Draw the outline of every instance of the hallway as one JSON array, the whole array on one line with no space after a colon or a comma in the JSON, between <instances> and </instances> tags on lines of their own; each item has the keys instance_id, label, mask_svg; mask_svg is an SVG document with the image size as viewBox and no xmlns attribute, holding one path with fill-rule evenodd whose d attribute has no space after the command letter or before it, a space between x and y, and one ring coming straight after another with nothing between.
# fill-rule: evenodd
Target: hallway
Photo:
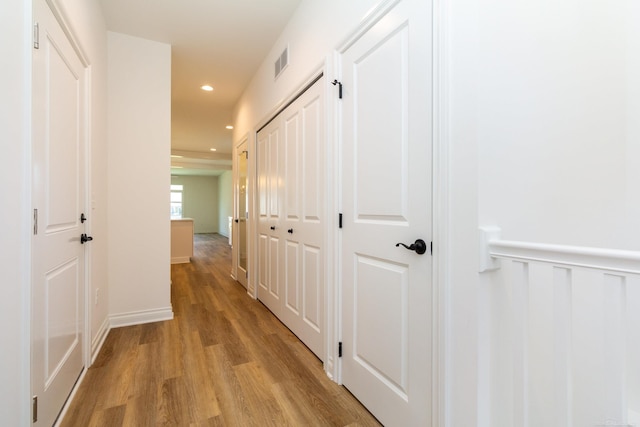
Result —
<instances>
[{"instance_id":1,"label":"hallway","mask_svg":"<svg viewBox=\"0 0 640 427\"><path fill-rule=\"evenodd\" d=\"M243 287L229 277L231 257L226 237L216 235L196 235L195 254L190 264L172 264L172 301L175 318L170 321L112 329L94 364L89 370L61 426L152 426L156 425L199 426L298 426L302 425L343 426L375 426L379 424L349 392L326 377L320 361L260 303L247 296Z\"/></svg>"}]
</instances>

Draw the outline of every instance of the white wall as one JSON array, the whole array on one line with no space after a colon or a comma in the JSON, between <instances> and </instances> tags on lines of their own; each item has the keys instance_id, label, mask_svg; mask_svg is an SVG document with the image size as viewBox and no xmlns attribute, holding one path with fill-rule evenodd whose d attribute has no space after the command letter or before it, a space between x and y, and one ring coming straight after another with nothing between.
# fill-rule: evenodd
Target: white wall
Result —
<instances>
[{"instance_id":1,"label":"white wall","mask_svg":"<svg viewBox=\"0 0 640 427\"><path fill-rule=\"evenodd\" d=\"M218 229L219 234L229 237L228 221L228 217L233 217L233 175L232 171L226 171L218 177L218 190L219 212L219 222Z\"/></svg>"},{"instance_id":2,"label":"white wall","mask_svg":"<svg viewBox=\"0 0 640 427\"><path fill-rule=\"evenodd\" d=\"M450 8L447 35L449 39L449 121L451 237L449 242L450 353L449 377L451 401L448 413L453 426L492 425L489 397L491 306L500 275L477 275L477 225L500 225L503 239L633 250L640 250L640 194L638 190L640 163L640 25L640 8L637 2L626 0L614 3L595 0L584 3L576 0L527 2L454 0L447 3Z\"/></svg>"},{"instance_id":3,"label":"white wall","mask_svg":"<svg viewBox=\"0 0 640 427\"><path fill-rule=\"evenodd\" d=\"M30 200L29 135L30 59L29 32L31 17L31 5L21 0L9 0L0 3L0 26L3 34L0 38L0 57L2 61L0 73L0 132L3 154L0 158L0 193L4 199L0 213L0 269L2 273L2 297L0 301L0 339L3 349L0 353L0 425L26 425L28 421L30 393L29 384L29 289L30 285L29 270L29 222Z\"/></svg>"},{"instance_id":4,"label":"white wall","mask_svg":"<svg viewBox=\"0 0 640 427\"><path fill-rule=\"evenodd\" d=\"M214 233L218 232L219 220L219 178L216 176L171 176L171 184L179 184L183 185L183 218L192 218L194 221L194 233Z\"/></svg>"},{"instance_id":5,"label":"white wall","mask_svg":"<svg viewBox=\"0 0 640 427\"><path fill-rule=\"evenodd\" d=\"M171 313L170 290L170 226L169 213L170 163L170 127L171 49L169 45L116 33L108 32L108 131L109 151L108 155L109 195L108 207L109 245L109 309L112 316L119 316L125 321L135 321L145 312L160 313L164 316Z\"/></svg>"},{"instance_id":6,"label":"white wall","mask_svg":"<svg viewBox=\"0 0 640 427\"><path fill-rule=\"evenodd\" d=\"M565 0L560 2L547 0L528 4L499 1L487 2L482 8L478 31L476 79L480 180L480 222L499 224L508 239L638 250L640 246L640 229L637 225L640 206L640 192L634 190L639 181L640 88L640 15L637 1L627 0L613 2Z\"/></svg>"},{"instance_id":7,"label":"white wall","mask_svg":"<svg viewBox=\"0 0 640 427\"><path fill-rule=\"evenodd\" d=\"M234 141L239 141L262 120L267 118L267 114L282 101L293 93L315 70L319 68L340 42L350 34L373 7L378 4L379 0L353 0L349 1L331 0L321 2L310 0L303 0L249 85L234 110ZM275 59L289 43L289 65L275 81L273 73Z\"/></svg>"}]
</instances>

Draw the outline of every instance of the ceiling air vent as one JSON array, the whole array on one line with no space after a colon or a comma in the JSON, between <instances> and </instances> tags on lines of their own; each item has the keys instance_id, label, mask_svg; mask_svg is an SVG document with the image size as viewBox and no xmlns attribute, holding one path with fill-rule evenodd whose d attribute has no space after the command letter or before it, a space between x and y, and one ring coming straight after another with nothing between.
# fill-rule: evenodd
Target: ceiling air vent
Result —
<instances>
[{"instance_id":1,"label":"ceiling air vent","mask_svg":"<svg viewBox=\"0 0 640 427\"><path fill-rule=\"evenodd\" d=\"M275 78L277 78L282 72L286 67L288 64L289 55L288 54L288 46L287 46L275 62Z\"/></svg>"}]
</instances>

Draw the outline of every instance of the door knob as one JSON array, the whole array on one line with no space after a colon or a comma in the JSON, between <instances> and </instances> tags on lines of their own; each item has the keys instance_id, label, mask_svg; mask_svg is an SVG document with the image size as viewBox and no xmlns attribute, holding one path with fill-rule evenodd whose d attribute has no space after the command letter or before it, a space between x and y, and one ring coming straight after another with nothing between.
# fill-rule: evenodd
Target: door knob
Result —
<instances>
[{"instance_id":1,"label":"door knob","mask_svg":"<svg viewBox=\"0 0 640 427\"><path fill-rule=\"evenodd\" d=\"M277 228L274 226L270 226L271 231L272 230L275 230Z\"/></svg>"},{"instance_id":2,"label":"door knob","mask_svg":"<svg viewBox=\"0 0 640 427\"><path fill-rule=\"evenodd\" d=\"M397 242L396 247L402 246L409 250L415 251L418 254L423 254L426 252L427 246L424 240L420 239L417 239L414 243L408 246L406 244L402 243L398 243Z\"/></svg>"},{"instance_id":3,"label":"door knob","mask_svg":"<svg viewBox=\"0 0 640 427\"><path fill-rule=\"evenodd\" d=\"M89 236L86 235L88 234L82 233L80 238L81 244L84 244L85 242L92 241L93 239L93 237Z\"/></svg>"},{"instance_id":4,"label":"door knob","mask_svg":"<svg viewBox=\"0 0 640 427\"><path fill-rule=\"evenodd\" d=\"M293 234L293 229L292 228L287 230L289 234Z\"/></svg>"}]
</instances>

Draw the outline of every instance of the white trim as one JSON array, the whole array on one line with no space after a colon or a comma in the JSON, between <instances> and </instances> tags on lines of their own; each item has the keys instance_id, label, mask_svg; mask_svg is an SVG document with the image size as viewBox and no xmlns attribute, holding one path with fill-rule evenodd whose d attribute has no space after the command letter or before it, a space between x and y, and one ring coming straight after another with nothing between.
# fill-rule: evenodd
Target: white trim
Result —
<instances>
[{"instance_id":1,"label":"white trim","mask_svg":"<svg viewBox=\"0 0 640 427\"><path fill-rule=\"evenodd\" d=\"M247 190L250 195L248 202L248 207L249 217L247 220L247 266L248 270L247 285L247 293L252 299L257 299L258 285L258 271L259 267L257 247L258 237L257 229L258 217L257 203L258 198L257 177L257 132L258 126L246 135L247 139L247 149L249 158L247 164Z\"/></svg>"},{"instance_id":2,"label":"white trim","mask_svg":"<svg viewBox=\"0 0 640 427\"><path fill-rule=\"evenodd\" d=\"M368 31L372 27L379 21L392 9L402 1L400 0L385 0L376 6L365 16L361 22L338 46L335 50L340 54L344 53Z\"/></svg>"},{"instance_id":3,"label":"white trim","mask_svg":"<svg viewBox=\"0 0 640 427\"><path fill-rule=\"evenodd\" d=\"M449 426L449 415L451 400L449 380L451 367L447 361L452 360L451 353L450 291L451 229L450 183L451 159L450 150L451 144L449 115L450 111L449 96L450 57L449 20L450 13L448 0L432 0L432 64L433 76L432 97L433 107L432 111L433 119L432 150L433 159L432 204L432 239L433 243L432 284L433 335L432 340L432 407L431 426Z\"/></svg>"},{"instance_id":4,"label":"white trim","mask_svg":"<svg viewBox=\"0 0 640 427\"><path fill-rule=\"evenodd\" d=\"M288 96L278 103L270 110L269 110L257 124L252 132L255 141L255 135L264 127L279 115L286 106L291 103L309 88L311 84L315 80L319 79L322 74L325 78L325 64L323 60L320 64L313 68L312 72L308 74L306 78L290 92Z\"/></svg>"},{"instance_id":5,"label":"white trim","mask_svg":"<svg viewBox=\"0 0 640 427\"><path fill-rule=\"evenodd\" d=\"M93 75L91 66L87 64L84 69L85 78L84 82L85 86L84 91L84 109L86 114L83 139L84 139L83 161L84 199L84 205L81 209L90 220L84 226L84 233L91 236L92 223L91 196L91 174L92 142L91 138L92 132L92 105L91 101L93 84L92 79ZM85 245L84 252L84 298L85 302L84 313L84 329L85 335L83 353L83 360L85 368L88 368L92 363L90 339L92 335L91 321L92 317L93 307L91 303L93 293L92 276L93 244Z\"/></svg>"},{"instance_id":6,"label":"white trim","mask_svg":"<svg viewBox=\"0 0 640 427\"><path fill-rule=\"evenodd\" d=\"M95 361L111 329L109 319L105 318L94 337L91 343L91 354L87 368L91 366Z\"/></svg>"},{"instance_id":7,"label":"white trim","mask_svg":"<svg viewBox=\"0 0 640 427\"><path fill-rule=\"evenodd\" d=\"M576 267L590 268L621 273L634 274L640 274L640 251L632 251L602 248L562 245L527 242L500 240L495 227L480 227L481 236L489 232L493 234L493 238L487 238L485 249L481 248L481 258L498 258L539 262Z\"/></svg>"},{"instance_id":8,"label":"white trim","mask_svg":"<svg viewBox=\"0 0 640 427\"><path fill-rule=\"evenodd\" d=\"M248 195L247 199L246 214L250 213L250 208L249 204L251 197L249 190L249 134L247 133L234 143L232 153L232 178L233 206L232 243L232 262L231 277L243 285L249 291L249 279L248 275L249 267L249 234L245 231L247 259L246 270L247 274L244 279L244 283L237 279L241 276L239 273L240 269L239 265L240 257L240 235L237 221L239 217L239 205L238 182L239 178L238 161L240 147L244 145L247 152L247 170L245 171L246 177L246 191ZM245 226L248 232L249 222L249 218L245 218Z\"/></svg>"},{"instance_id":9,"label":"white trim","mask_svg":"<svg viewBox=\"0 0 640 427\"><path fill-rule=\"evenodd\" d=\"M85 69L91 64L77 37L75 37L72 27L68 22L65 9L61 4L61 0L45 0L62 29L69 40L71 45L75 51Z\"/></svg>"},{"instance_id":10,"label":"white trim","mask_svg":"<svg viewBox=\"0 0 640 427\"><path fill-rule=\"evenodd\" d=\"M111 328L117 328L122 327L156 322L170 320L174 318L172 307L144 310L132 312L116 314L109 317L109 323Z\"/></svg>"},{"instance_id":11,"label":"white trim","mask_svg":"<svg viewBox=\"0 0 640 427\"><path fill-rule=\"evenodd\" d=\"M341 323L340 296L339 288L341 265L340 255L341 235L337 221L337 216L341 211L340 185L341 179L341 172L339 134L341 115L340 102L337 96L336 88L330 83L335 80L341 81L339 62L339 57L334 50L325 60L325 126L326 155L325 160L325 178L326 232L325 242L326 246L325 299L326 338L325 350L326 355L324 369L327 376L336 383L340 384L341 377L340 364L338 360L338 342L342 340L340 327Z\"/></svg>"},{"instance_id":12,"label":"white trim","mask_svg":"<svg viewBox=\"0 0 640 427\"><path fill-rule=\"evenodd\" d=\"M21 233L24 237L21 256L21 268L20 277L22 277L21 290L21 316L20 320L22 340L20 344L20 353L23 357L19 369L22 375L21 389L17 391L20 395L19 418L24 425L30 425L32 417L31 411L32 391L31 359L32 343L31 323L32 309L31 305L32 297L32 252L31 217L33 201L33 180L32 143L33 87L32 83L33 67L32 54L33 44L33 1L24 1L23 6L23 42L24 54L22 58L25 75L24 84L22 92L24 97L23 124L23 163L21 185L21 191L24 195L23 202L21 208L23 221L20 222L22 229Z\"/></svg>"}]
</instances>

